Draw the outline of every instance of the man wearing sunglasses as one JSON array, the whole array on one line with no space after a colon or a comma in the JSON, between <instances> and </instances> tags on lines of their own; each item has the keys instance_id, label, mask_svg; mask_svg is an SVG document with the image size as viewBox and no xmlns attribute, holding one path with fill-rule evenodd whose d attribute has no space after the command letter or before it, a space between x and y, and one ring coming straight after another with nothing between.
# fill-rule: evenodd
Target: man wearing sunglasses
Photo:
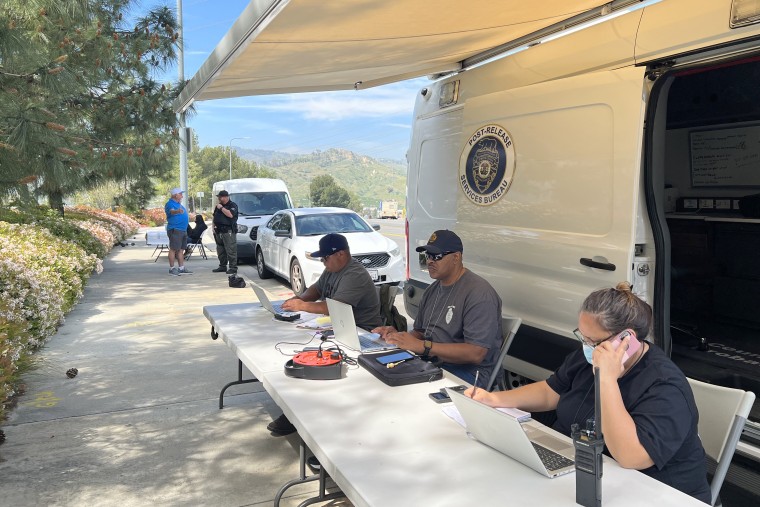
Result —
<instances>
[{"instance_id":1,"label":"man wearing sunglasses","mask_svg":"<svg viewBox=\"0 0 760 507\"><path fill-rule=\"evenodd\" d=\"M325 270L315 284L311 285L301 296L296 296L284 302L282 308L288 311L301 311L318 314L330 314L324 298L329 298L352 305L356 326L369 330L381 324L379 297L373 281L367 270L356 260L351 255L347 240L342 234L332 233L322 237L319 242L319 250L310 254L314 258L320 258L324 264ZM283 414L268 425L268 429L275 435L287 435L297 430Z\"/></svg>"},{"instance_id":2,"label":"man wearing sunglasses","mask_svg":"<svg viewBox=\"0 0 760 507\"><path fill-rule=\"evenodd\" d=\"M500 345L502 340L501 299L493 288L486 280L465 268L462 261L463 247L461 239L451 230L438 230L432 234L426 245L418 247L416 251L425 253L429 275L435 282L425 291L411 332L399 331L389 325L372 330L380 333L387 342L397 344L400 348L412 351L423 356L436 356L441 363L441 367L470 383L485 386L498 359Z\"/></svg>"}]
</instances>

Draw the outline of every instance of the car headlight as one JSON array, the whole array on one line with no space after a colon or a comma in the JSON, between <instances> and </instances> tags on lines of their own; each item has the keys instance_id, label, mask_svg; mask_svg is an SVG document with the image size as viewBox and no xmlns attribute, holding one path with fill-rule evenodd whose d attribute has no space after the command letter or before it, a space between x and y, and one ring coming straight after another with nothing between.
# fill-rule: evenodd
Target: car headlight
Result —
<instances>
[{"instance_id":1,"label":"car headlight","mask_svg":"<svg viewBox=\"0 0 760 507\"><path fill-rule=\"evenodd\" d=\"M248 229L248 226L238 224L237 227L237 233L239 234L243 234L247 233Z\"/></svg>"},{"instance_id":2,"label":"car headlight","mask_svg":"<svg viewBox=\"0 0 760 507\"><path fill-rule=\"evenodd\" d=\"M397 245L389 252L391 256L399 256L401 252L400 251L400 247Z\"/></svg>"}]
</instances>

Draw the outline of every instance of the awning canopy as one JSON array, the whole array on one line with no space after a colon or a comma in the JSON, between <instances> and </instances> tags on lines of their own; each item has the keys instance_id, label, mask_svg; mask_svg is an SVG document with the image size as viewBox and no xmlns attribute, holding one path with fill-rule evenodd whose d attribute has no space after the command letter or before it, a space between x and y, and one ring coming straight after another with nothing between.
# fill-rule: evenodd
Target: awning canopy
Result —
<instances>
[{"instance_id":1,"label":"awning canopy","mask_svg":"<svg viewBox=\"0 0 760 507\"><path fill-rule=\"evenodd\" d=\"M175 110L184 110L194 101L255 95L354 89L359 89L421 76L456 71L469 58L605 4L603 0L328 0L252 0L248 6L183 91L175 104Z\"/></svg>"}]
</instances>

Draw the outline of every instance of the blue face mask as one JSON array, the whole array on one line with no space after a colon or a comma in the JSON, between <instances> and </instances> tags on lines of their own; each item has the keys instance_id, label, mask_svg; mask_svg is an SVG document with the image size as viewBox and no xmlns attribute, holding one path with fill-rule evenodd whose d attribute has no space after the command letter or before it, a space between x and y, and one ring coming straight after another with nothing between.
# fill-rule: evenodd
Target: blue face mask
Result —
<instances>
[{"instance_id":1,"label":"blue face mask","mask_svg":"<svg viewBox=\"0 0 760 507\"><path fill-rule=\"evenodd\" d=\"M589 364L593 364L593 359L592 359L594 348L584 343L583 345L583 349L584 355L586 359Z\"/></svg>"}]
</instances>

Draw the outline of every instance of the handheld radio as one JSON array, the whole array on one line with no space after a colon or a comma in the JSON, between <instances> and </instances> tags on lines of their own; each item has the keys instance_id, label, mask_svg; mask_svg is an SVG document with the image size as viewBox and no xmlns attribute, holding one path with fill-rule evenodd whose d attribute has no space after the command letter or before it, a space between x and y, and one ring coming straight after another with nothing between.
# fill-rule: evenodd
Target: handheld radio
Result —
<instances>
[{"instance_id":1,"label":"handheld radio","mask_svg":"<svg viewBox=\"0 0 760 507\"><path fill-rule=\"evenodd\" d=\"M576 489L576 503L585 507L601 507L602 489L601 479L602 473L604 441L601 429L601 413L600 398L599 367L594 367L595 418L587 420L585 429L580 429L579 424L574 423L571 428L571 434L575 449Z\"/></svg>"}]
</instances>

